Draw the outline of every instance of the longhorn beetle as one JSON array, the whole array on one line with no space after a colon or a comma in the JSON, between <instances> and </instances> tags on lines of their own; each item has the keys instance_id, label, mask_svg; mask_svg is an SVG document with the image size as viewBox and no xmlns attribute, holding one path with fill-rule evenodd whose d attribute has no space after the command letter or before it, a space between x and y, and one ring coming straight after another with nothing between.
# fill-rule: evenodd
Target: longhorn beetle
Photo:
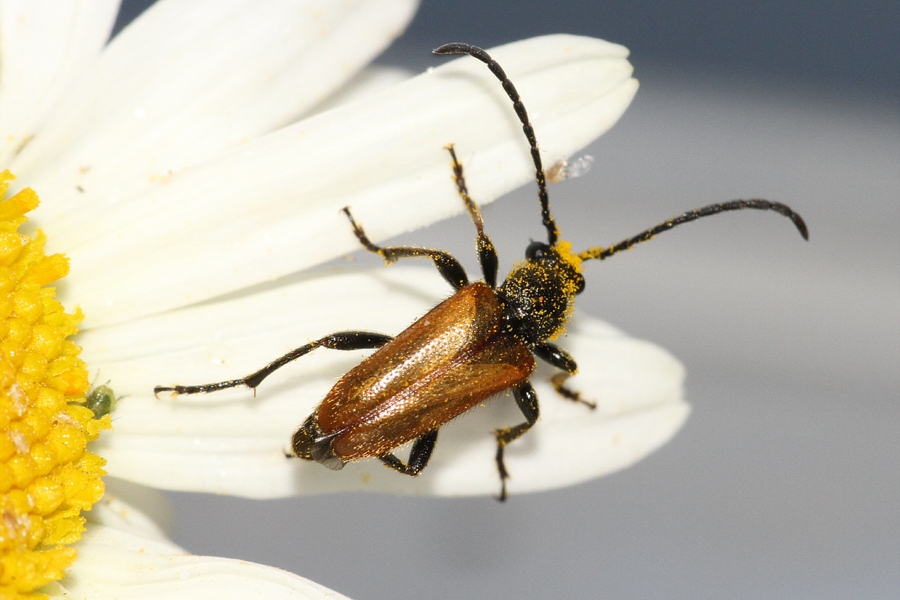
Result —
<instances>
[{"instance_id":1,"label":"longhorn beetle","mask_svg":"<svg viewBox=\"0 0 900 600\"><path fill-rule=\"evenodd\" d=\"M504 447L526 433L539 418L539 403L529 379L537 356L562 371L552 379L553 386L563 397L592 406L563 384L567 376L576 372L576 360L551 341L562 334L573 309L574 297L585 289L580 263L589 260L603 260L681 224L726 211L748 209L771 210L791 219L805 240L809 236L803 219L785 204L758 199L731 201L691 210L614 245L572 252L570 243L559 239L559 231L550 211L545 174L534 130L517 90L498 63L483 49L463 43L450 43L433 50L438 55L467 54L485 63L509 96L527 139L535 168L542 222L547 234L547 242L532 242L525 251L525 261L515 265L503 283L497 287L498 256L484 229L480 210L468 194L461 166L452 145L448 145L457 190L476 229L476 249L484 280L470 283L462 265L447 252L423 247L375 245L347 209L343 209L358 240L369 251L378 254L389 264L406 257L428 257L456 292L397 336L361 331L339 331L293 350L248 377L203 385L155 387L155 393L195 394L245 385L255 390L272 372L319 347L341 350L378 349L340 379L292 437L292 455L338 470L349 462L375 457L399 473L415 476L428 464L441 426L493 396L510 388L525 421L520 424L496 430L496 462L501 484L499 500L505 500L508 475L504 462ZM411 440L413 444L406 463L392 452Z\"/></svg>"}]
</instances>

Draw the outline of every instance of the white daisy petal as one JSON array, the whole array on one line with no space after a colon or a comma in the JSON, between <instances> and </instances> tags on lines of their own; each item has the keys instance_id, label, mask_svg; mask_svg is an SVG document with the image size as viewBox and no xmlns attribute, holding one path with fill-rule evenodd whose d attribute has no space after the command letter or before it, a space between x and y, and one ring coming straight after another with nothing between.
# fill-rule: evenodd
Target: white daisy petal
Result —
<instances>
[{"instance_id":1,"label":"white daisy petal","mask_svg":"<svg viewBox=\"0 0 900 600\"><path fill-rule=\"evenodd\" d=\"M0 164L8 164L14 154L36 133L50 109L59 98L59 94L81 75L83 69L94 59L108 39L118 10L119 0L57 0L53 2L36 2L32 0L1 0L0 5Z\"/></svg>"},{"instance_id":2,"label":"white daisy petal","mask_svg":"<svg viewBox=\"0 0 900 600\"><path fill-rule=\"evenodd\" d=\"M76 546L79 553L78 561L65 578L50 591L52 595L76 598L164 598L168 600L213 598L217 600L257 598L276 599L284 598L339 599L345 597L320 585L282 570L239 560L190 555L171 542L148 538L98 524L90 527Z\"/></svg>"},{"instance_id":3,"label":"white daisy petal","mask_svg":"<svg viewBox=\"0 0 900 600\"><path fill-rule=\"evenodd\" d=\"M102 211L190 165L209 158L292 121L327 98L388 45L405 28L417 4L412 0L388 0L376 3L359 0L285 0L260 3L249 0L223 0L188 2L161 0L118 35L37 136L9 167L23 180L55 200L42 216L49 225L62 218L59 228L93 226L72 213L84 205L99 205Z\"/></svg>"},{"instance_id":4,"label":"white daisy petal","mask_svg":"<svg viewBox=\"0 0 900 600\"><path fill-rule=\"evenodd\" d=\"M188 169L153 190L128 201L128 210L118 210L109 202L98 202L83 210L84 226L73 227L63 218L42 225L53 240L61 240L72 258L73 277L68 289L88 314L87 327L122 321L192 303L284 275L357 249L358 243L339 208L350 205L374 241L459 213L462 206L453 184L445 144L455 143L473 195L480 202L487 202L534 178L530 155L509 100L484 65L467 56L415 78L369 100L326 112L258 140L212 163ZM532 116L547 165L567 157L611 127L626 108L637 88L623 47L594 39L559 35L517 42L492 51L517 84Z\"/></svg>"},{"instance_id":5,"label":"white daisy petal","mask_svg":"<svg viewBox=\"0 0 900 600\"><path fill-rule=\"evenodd\" d=\"M89 522L115 528L145 538L168 541L168 533L172 529L173 517L172 508L165 494L158 490L112 477L104 478L105 490L104 495L99 503L93 506L87 517Z\"/></svg>"},{"instance_id":6,"label":"white daisy petal","mask_svg":"<svg viewBox=\"0 0 900 600\"><path fill-rule=\"evenodd\" d=\"M396 67L382 66L370 66L359 73L344 87L339 90L322 104L316 107L315 112L322 112L370 97L386 90L411 78L414 74L408 70Z\"/></svg>"},{"instance_id":7,"label":"white daisy petal","mask_svg":"<svg viewBox=\"0 0 900 600\"><path fill-rule=\"evenodd\" d=\"M248 389L154 400L151 387L161 384L214 382L244 376L285 352L312 339L340 329L365 329L395 334L450 293L449 286L432 270L399 267L335 275L309 275L298 283L265 292L86 333L85 346L88 360L114 381L127 381L135 387L117 392L127 394L115 413L115 431L97 445L111 474L155 487L265 497L355 489L448 495L497 493L493 429L523 420L511 400L500 398L442 429L437 450L428 468L416 479L401 476L373 460L348 465L338 474L319 465L283 456L293 432L327 392L333 381L359 361L362 353L318 350L269 377L255 396ZM532 380L541 399L542 418L529 435L509 447L510 493L548 489L587 480L628 466L667 441L682 424L689 410L682 397L683 369L675 359L653 344L630 338L606 324L579 317L562 343L578 360L581 373L569 382L599 405L596 411L558 398L548 382L549 370L539 369Z\"/></svg>"}]
</instances>

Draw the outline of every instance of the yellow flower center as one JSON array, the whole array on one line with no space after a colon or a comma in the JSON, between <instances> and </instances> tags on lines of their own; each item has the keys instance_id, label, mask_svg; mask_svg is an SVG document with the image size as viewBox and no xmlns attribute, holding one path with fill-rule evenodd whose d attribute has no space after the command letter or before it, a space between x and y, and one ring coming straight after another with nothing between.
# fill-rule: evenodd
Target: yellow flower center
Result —
<instances>
[{"instance_id":1,"label":"yellow flower center","mask_svg":"<svg viewBox=\"0 0 900 600\"><path fill-rule=\"evenodd\" d=\"M89 387L87 368L78 356L81 349L70 340L83 316L79 310L69 315L55 298L55 289L47 286L68 274L68 259L62 255L44 256L45 236L39 230L32 238L17 231L27 220L26 214L40 203L34 191L27 188L4 200L12 175L7 171L0 172L0 598L43 598L32 591L62 577L75 560L76 550L68 546L80 539L85 520L80 511L88 510L103 496L104 459L85 451L86 444L111 426L109 414L98 418L84 403Z\"/></svg>"}]
</instances>

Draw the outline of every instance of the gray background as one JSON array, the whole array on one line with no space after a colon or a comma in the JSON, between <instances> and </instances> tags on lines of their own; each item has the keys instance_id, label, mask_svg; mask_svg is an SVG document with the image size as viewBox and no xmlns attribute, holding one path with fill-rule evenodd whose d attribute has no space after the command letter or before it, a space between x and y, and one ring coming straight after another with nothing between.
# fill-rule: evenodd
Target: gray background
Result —
<instances>
[{"instance_id":1,"label":"gray background","mask_svg":"<svg viewBox=\"0 0 900 600\"><path fill-rule=\"evenodd\" d=\"M805 244L782 218L754 213L722 216L684 227L611 261L588 266L588 286L577 308L668 348L688 366L687 396L695 412L672 442L630 470L570 489L514 497L504 506L486 498L442 499L353 494L260 502L206 495L171 494L176 510L175 540L192 552L236 557L283 567L357 598L900 598L900 245L896 239L900 210L900 7L896 2L427 2L406 34L381 60L418 69L434 63L426 51L442 42L463 41L489 46L542 33L568 32L599 36L629 46L642 89L620 124L587 151L598 159L589 175L552 187L553 209L565 235L578 248L616 241L686 209L738 197L765 197L788 202L804 215L812 233ZM484 217L505 265L520 258L529 237L541 237L533 189L528 187L486 208ZM402 241L448 248L475 270L471 226L462 218L402 237ZM126 3L121 24L147 3Z\"/></svg>"}]
</instances>

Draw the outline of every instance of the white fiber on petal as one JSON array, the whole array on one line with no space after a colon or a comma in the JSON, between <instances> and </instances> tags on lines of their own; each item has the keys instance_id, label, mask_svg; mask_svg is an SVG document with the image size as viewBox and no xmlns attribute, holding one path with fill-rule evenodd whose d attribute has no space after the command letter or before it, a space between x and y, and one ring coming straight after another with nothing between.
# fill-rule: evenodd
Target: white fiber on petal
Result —
<instances>
[{"instance_id":1,"label":"white fiber on petal","mask_svg":"<svg viewBox=\"0 0 900 600\"><path fill-rule=\"evenodd\" d=\"M222 153L292 121L326 99L383 50L404 29L416 8L415 0L285 0L262 2L247 0L212 0L189 2L163 0L156 3L117 36L35 138L10 166L19 177L55 201L45 209L47 221L68 216L63 227L92 228L102 224L78 218L85 205L101 212L121 208L135 193L165 182L177 171Z\"/></svg>"},{"instance_id":2,"label":"white fiber on petal","mask_svg":"<svg viewBox=\"0 0 900 600\"><path fill-rule=\"evenodd\" d=\"M1 0L0 5L0 167L8 165L13 156L36 134L48 112L59 99L60 93L80 77L84 68L95 58L109 38L119 6L119 0L55 0L51 2L40 2L33 0Z\"/></svg>"},{"instance_id":3,"label":"white fiber on petal","mask_svg":"<svg viewBox=\"0 0 900 600\"><path fill-rule=\"evenodd\" d=\"M85 533L81 542L75 545L79 554L78 560L59 584L71 598L109 598L191 600L208 598L217 600L263 598L269 600L306 598L338 600L345 597L318 584L280 569L238 560L190 555L171 542L143 537L101 525L92 525Z\"/></svg>"},{"instance_id":4,"label":"white fiber on petal","mask_svg":"<svg viewBox=\"0 0 900 600\"><path fill-rule=\"evenodd\" d=\"M528 147L507 96L483 64L467 56L412 79L370 99L321 114L246 145L222 159L181 172L149 191L128 200L128 210L116 209L112 199L93 204L75 221L61 217L40 223L50 237L71 256L73 275L68 289L86 311L85 327L120 322L203 300L282 276L359 248L341 208L348 205L374 241L430 223L463 210L453 182L445 145L453 142L466 171L470 194L482 204L534 179ZM547 165L567 158L612 126L627 107L637 88L625 48L596 39L559 35L523 41L492 50L516 83L529 109Z\"/></svg>"},{"instance_id":5,"label":"white fiber on petal","mask_svg":"<svg viewBox=\"0 0 900 600\"><path fill-rule=\"evenodd\" d=\"M162 488L262 497L354 490L450 495L495 494L498 489L492 429L523 421L511 398L501 396L441 429L438 445L429 467L415 480L386 469L379 461L362 461L335 473L318 464L284 457L290 437L338 377L358 363L367 352L315 351L274 373L257 390L235 389L205 395L153 398L154 385L207 383L245 376L288 350L340 329L362 329L396 334L453 291L433 270L398 267L330 275L310 274L298 283L228 301L206 305L86 333L85 358L113 380L134 384L116 410L115 433L97 442L111 475ZM572 387L599 404L596 411L560 398L548 383L552 370L539 368L532 379L541 401L541 419L530 433L508 447L511 494L572 484L625 468L666 442L680 427L689 411L682 398L683 367L664 350L591 319L576 317L567 337L559 341L579 362L579 374L569 380Z\"/></svg>"}]
</instances>

